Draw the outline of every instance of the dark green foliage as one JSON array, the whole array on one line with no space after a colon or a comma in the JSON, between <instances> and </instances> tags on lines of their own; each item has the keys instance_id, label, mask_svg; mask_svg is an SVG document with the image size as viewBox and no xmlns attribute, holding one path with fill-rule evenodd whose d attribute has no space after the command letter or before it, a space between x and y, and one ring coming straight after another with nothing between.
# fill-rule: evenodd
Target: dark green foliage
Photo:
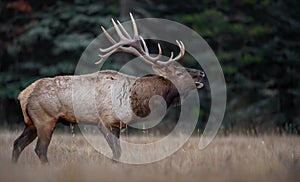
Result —
<instances>
[{"instance_id":1,"label":"dark green foliage","mask_svg":"<svg viewBox=\"0 0 300 182\"><path fill-rule=\"evenodd\" d=\"M228 92L228 104L223 126L225 132L235 130L255 134L267 131L274 131L300 134L300 73L300 37L299 33L300 27L299 11L300 1L294 0L263 1L253 0L230 1L226 0L212 0L199 1L193 0L183 1L167 0L163 1L153 0L148 1L124 0L124 2L109 0L100 1L92 0L78 1L74 0L64 1L39 1L33 0L28 2L32 8L32 12L25 12L18 8L9 8L10 1L1 1L0 6L0 60L0 81L1 85L0 92L1 101L7 99L16 99L19 92L35 80L42 77L68 74L72 74L81 54L86 47L100 32L100 25L111 27L110 18L127 15L129 11L133 12L137 17L150 16L169 19L185 24L199 33L210 45L218 57L226 77ZM209 92L203 92L201 98L201 103L204 111L200 111L202 120L208 117L210 103ZM113 61L112 69L118 67L118 61ZM192 64L190 56L186 56L186 60Z\"/></svg>"}]
</instances>

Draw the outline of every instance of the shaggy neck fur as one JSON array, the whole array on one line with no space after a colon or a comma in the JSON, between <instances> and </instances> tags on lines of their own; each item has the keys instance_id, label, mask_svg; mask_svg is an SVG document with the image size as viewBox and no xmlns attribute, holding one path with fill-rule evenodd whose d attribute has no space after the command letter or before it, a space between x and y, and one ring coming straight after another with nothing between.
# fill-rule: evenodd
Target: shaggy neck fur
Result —
<instances>
[{"instance_id":1,"label":"shaggy neck fur","mask_svg":"<svg viewBox=\"0 0 300 182\"><path fill-rule=\"evenodd\" d=\"M135 114L136 115L140 117L145 117L149 115L151 111L149 107L149 102L152 97L156 95L158 95L164 98L168 107L172 105L178 105L178 101L180 104L180 97L178 91L174 85L173 86L172 82L160 76L153 76L151 77L144 77L137 79L135 83L133 85L130 91L131 106L132 110Z\"/></svg>"}]
</instances>

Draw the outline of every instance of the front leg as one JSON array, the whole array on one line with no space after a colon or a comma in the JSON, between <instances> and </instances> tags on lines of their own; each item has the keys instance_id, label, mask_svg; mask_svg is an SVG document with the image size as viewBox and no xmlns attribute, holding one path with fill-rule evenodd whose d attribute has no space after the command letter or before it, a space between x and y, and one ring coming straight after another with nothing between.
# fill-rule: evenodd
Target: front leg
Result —
<instances>
[{"instance_id":1,"label":"front leg","mask_svg":"<svg viewBox=\"0 0 300 182\"><path fill-rule=\"evenodd\" d=\"M112 127L111 130L112 136L113 136L111 140L112 141L111 143L113 144L111 144L113 147L112 146L113 150L112 148L113 154L113 159L118 161L121 155L121 150L119 136L120 138L120 128L118 127Z\"/></svg>"},{"instance_id":2,"label":"front leg","mask_svg":"<svg viewBox=\"0 0 300 182\"><path fill-rule=\"evenodd\" d=\"M118 161L121 155L120 140L119 141L120 132L120 128L115 126L107 127L101 124L98 125L98 126L100 130L103 134L111 149L113 154L113 160L114 160Z\"/></svg>"}]
</instances>

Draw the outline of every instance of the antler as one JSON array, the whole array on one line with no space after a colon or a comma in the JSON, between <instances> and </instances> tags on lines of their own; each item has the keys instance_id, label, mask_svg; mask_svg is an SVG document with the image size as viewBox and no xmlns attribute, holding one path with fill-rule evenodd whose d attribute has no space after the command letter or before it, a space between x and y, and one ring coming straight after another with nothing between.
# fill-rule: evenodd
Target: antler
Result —
<instances>
[{"instance_id":1,"label":"antler","mask_svg":"<svg viewBox=\"0 0 300 182\"><path fill-rule=\"evenodd\" d=\"M118 35L121 41L117 42L116 42L106 30L101 26L101 28L103 31L106 37L113 45L107 48L103 49L99 48L101 49L99 50L105 54L100 54L98 55L102 58L97 62L94 64L99 64L101 63L112 54L116 52L124 52L132 54L140 57L149 64L163 66L167 66L174 63L179 60L183 57L185 53L185 49L184 44L180 41L176 40L176 42L180 49L180 53L174 58L173 57L173 52L171 52L171 55L168 61L164 62L159 60L162 56L162 52L161 47L159 43L157 44L159 53L156 57L152 57L149 53L148 48L142 36L139 36L138 31L135 20L134 19L131 13L130 12L130 16L132 23L133 27L133 31L134 37L132 38L123 26L119 21L117 21L117 25L113 18L112 20L111 20ZM142 47L141 45L139 41L139 39L142 43Z\"/></svg>"}]
</instances>

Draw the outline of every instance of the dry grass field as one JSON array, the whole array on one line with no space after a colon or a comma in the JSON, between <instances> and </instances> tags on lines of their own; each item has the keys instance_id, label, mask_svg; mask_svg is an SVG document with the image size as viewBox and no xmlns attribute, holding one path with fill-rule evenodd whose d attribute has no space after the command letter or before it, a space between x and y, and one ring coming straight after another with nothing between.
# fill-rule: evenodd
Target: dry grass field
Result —
<instances>
[{"instance_id":1,"label":"dry grass field","mask_svg":"<svg viewBox=\"0 0 300 182\"><path fill-rule=\"evenodd\" d=\"M81 135L72 136L67 134L61 134L55 133L49 148L48 155L50 164L45 166L41 165L34 151L35 141L24 150L17 165L11 164L10 161L13 141L21 132L11 132L2 130L0 133L0 181L231 181L296 181L300 181L300 138L289 136L280 137L276 136L247 137L241 136L217 137L207 148L201 151L198 148L198 144L199 138L195 137L191 138L181 149L171 156L161 161L149 164L139 165L132 165L114 162L95 151Z\"/></svg>"}]
</instances>

